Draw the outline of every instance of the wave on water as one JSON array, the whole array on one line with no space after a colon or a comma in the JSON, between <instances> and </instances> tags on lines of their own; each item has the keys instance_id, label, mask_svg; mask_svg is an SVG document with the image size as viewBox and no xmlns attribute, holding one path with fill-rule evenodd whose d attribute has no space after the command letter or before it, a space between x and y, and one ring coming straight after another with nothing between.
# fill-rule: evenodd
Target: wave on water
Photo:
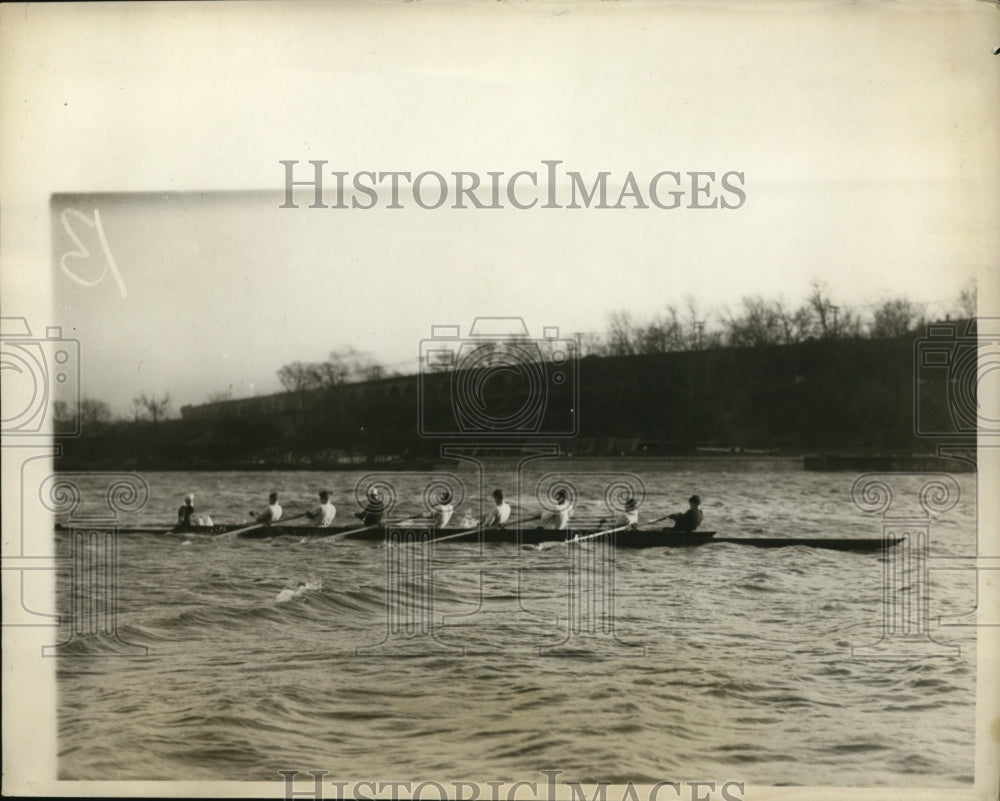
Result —
<instances>
[{"instance_id":1,"label":"wave on water","mask_svg":"<svg viewBox=\"0 0 1000 801\"><path fill-rule=\"evenodd\" d=\"M275 598L275 603L285 603L300 597L308 592L321 590L323 586L322 580L317 579L313 579L306 582L301 582L293 589L283 589Z\"/></svg>"}]
</instances>

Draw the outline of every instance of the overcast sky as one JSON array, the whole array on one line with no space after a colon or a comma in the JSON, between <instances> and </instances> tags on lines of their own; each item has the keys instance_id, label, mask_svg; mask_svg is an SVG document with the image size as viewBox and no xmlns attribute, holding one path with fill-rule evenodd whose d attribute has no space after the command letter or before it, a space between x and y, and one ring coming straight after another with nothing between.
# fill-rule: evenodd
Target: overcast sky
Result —
<instances>
[{"instance_id":1,"label":"overcast sky","mask_svg":"<svg viewBox=\"0 0 1000 801\"><path fill-rule=\"evenodd\" d=\"M706 313L735 309L744 295L759 294L798 305L816 280L826 283L834 303L864 311L885 297L902 295L944 312L974 275L988 295L998 254L996 99L999 95L996 8L976 3L898 4L651 5L622 2L577 8L558 4L482 4L441 14L422 4L249 6L232 15L226 7L97 6L81 11L32 6L12 29L21 44L2 91L5 119L14 111L21 137L4 137L5 211L4 315L25 313L38 326L59 324L81 341L83 391L125 413L137 392L171 392L176 407L231 388L236 396L277 390L276 370L292 360L320 360L331 350L348 344L408 373L433 324L469 325L477 316L523 316L533 334L555 325L564 333L604 330L610 312L626 308L643 320L692 295ZM385 189L375 209L309 209L308 191L298 190L300 209L282 209L282 160L328 160L328 171L540 172L547 158L590 179L606 169L614 195L631 170L645 193L650 176L662 171L740 171L746 200L738 209L420 209L404 191L404 210L388 209ZM89 288L73 281L59 265L91 281L107 266L103 256L74 261L64 219L94 255L104 251L96 230L66 209L99 219L118 273Z\"/></svg>"}]
</instances>

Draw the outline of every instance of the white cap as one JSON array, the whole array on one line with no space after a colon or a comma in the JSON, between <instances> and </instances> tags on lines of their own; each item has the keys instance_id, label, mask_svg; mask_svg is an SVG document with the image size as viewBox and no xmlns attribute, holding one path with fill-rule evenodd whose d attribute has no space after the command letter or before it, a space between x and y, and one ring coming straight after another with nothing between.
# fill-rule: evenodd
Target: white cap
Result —
<instances>
[{"instance_id":1,"label":"white cap","mask_svg":"<svg viewBox=\"0 0 1000 801\"><path fill-rule=\"evenodd\" d=\"M189 493L185 495L184 500L187 501L192 501L193 503L194 497L193 493Z\"/></svg>"}]
</instances>

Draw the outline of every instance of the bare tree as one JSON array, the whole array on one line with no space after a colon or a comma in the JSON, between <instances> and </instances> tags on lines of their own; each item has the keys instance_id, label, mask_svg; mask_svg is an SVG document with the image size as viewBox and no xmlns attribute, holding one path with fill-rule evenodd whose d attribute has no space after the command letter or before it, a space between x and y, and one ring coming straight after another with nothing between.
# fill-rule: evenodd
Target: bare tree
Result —
<instances>
[{"instance_id":1,"label":"bare tree","mask_svg":"<svg viewBox=\"0 0 1000 801\"><path fill-rule=\"evenodd\" d=\"M369 381L379 380L386 377L386 370L382 365L372 362L372 363L363 367L361 376L362 380Z\"/></svg>"},{"instance_id":2,"label":"bare tree","mask_svg":"<svg viewBox=\"0 0 1000 801\"><path fill-rule=\"evenodd\" d=\"M283 387L290 392L298 392L318 388L321 384L321 379L315 364L296 361L283 366L277 371L277 375Z\"/></svg>"},{"instance_id":3,"label":"bare tree","mask_svg":"<svg viewBox=\"0 0 1000 801\"><path fill-rule=\"evenodd\" d=\"M869 329L871 338L889 338L901 336L912 330L918 323L922 316L922 308L904 297L884 301L874 312L873 319Z\"/></svg>"},{"instance_id":4,"label":"bare tree","mask_svg":"<svg viewBox=\"0 0 1000 801\"><path fill-rule=\"evenodd\" d=\"M705 330L709 317L699 309L697 302L693 296L689 294L685 296L685 313L683 328L685 346L689 350L700 350L708 346L717 344L717 335Z\"/></svg>"},{"instance_id":5,"label":"bare tree","mask_svg":"<svg viewBox=\"0 0 1000 801\"><path fill-rule=\"evenodd\" d=\"M765 300L761 295L743 297L742 302L742 315L727 314L726 323L728 344L738 347L752 347L782 343L783 329L780 316L773 303Z\"/></svg>"},{"instance_id":6,"label":"bare tree","mask_svg":"<svg viewBox=\"0 0 1000 801\"><path fill-rule=\"evenodd\" d=\"M455 369L456 365L452 354L446 354L439 351L434 353L430 353L425 357L421 357L422 365L421 369L426 372L431 373L442 373L449 372Z\"/></svg>"},{"instance_id":7,"label":"bare tree","mask_svg":"<svg viewBox=\"0 0 1000 801\"><path fill-rule=\"evenodd\" d=\"M379 364L368 354L347 346L331 352L324 362L292 362L280 368L277 373L280 382L287 391L293 393L321 389L329 389L350 382L374 380L385 376L385 368Z\"/></svg>"},{"instance_id":8,"label":"bare tree","mask_svg":"<svg viewBox=\"0 0 1000 801\"><path fill-rule=\"evenodd\" d=\"M359 370L358 366L362 355L352 347L346 346L330 352L327 359L322 366L322 371L325 386L337 386L357 379Z\"/></svg>"},{"instance_id":9,"label":"bare tree","mask_svg":"<svg viewBox=\"0 0 1000 801\"><path fill-rule=\"evenodd\" d=\"M385 373L384 368L373 359L369 353L358 351L348 345L330 353L326 361L318 366L321 382L324 387L338 386L345 383L372 380L383 377Z\"/></svg>"},{"instance_id":10,"label":"bare tree","mask_svg":"<svg viewBox=\"0 0 1000 801\"><path fill-rule=\"evenodd\" d=\"M344 363L342 359L331 354L330 358L322 362L311 365L315 385L308 388L316 388L320 387L326 389L339 386L348 382L351 372L349 366Z\"/></svg>"},{"instance_id":11,"label":"bare tree","mask_svg":"<svg viewBox=\"0 0 1000 801\"><path fill-rule=\"evenodd\" d=\"M573 336L578 343L579 355L581 358L592 355L604 355L604 349L603 338L599 333L593 332L575 332Z\"/></svg>"},{"instance_id":12,"label":"bare tree","mask_svg":"<svg viewBox=\"0 0 1000 801\"><path fill-rule=\"evenodd\" d=\"M79 411L81 431L88 433L98 431L112 422L112 414L110 406L103 401L90 398L82 398Z\"/></svg>"},{"instance_id":13,"label":"bare tree","mask_svg":"<svg viewBox=\"0 0 1000 801\"><path fill-rule=\"evenodd\" d=\"M655 318L646 326L635 326L634 333L635 350L641 353L663 353L685 349L685 339L682 325L675 307L668 306L666 312Z\"/></svg>"},{"instance_id":14,"label":"bare tree","mask_svg":"<svg viewBox=\"0 0 1000 801\"><path fill-rule=\"evenodd\" d=\"M609 323L608 340L608 354L613 356L632 355L636 352L636 330L629 311L618 311L611 314Z\"/></svg>"},{"instance_id":15,"label":"bare tree","mask_svg":"<svg viewBox=\"0 0 1000 801\"><path fill-rule=\"evenodd\" d=\"M132 403L136 413L136 420L141 415L147 415L152 421L155 428L160 419L165 419L169 415L171 403L171 399L169 393L159 396L143 392L134 398Z\"/></svg>"},{"instance_id":16,"label":"bare tree","mask_svg":"<svg viewBox=\"0 0 1000 801\"><path fill-rule=\"evenodd\" d=\"M813 320L817 335L823 338L837 335L836 330L834 306L828 297L825 284L815 280L811 286L811 291L806 303L814 315Z\"/></svg>"},{"instance_id":17,"label":"bare tree","mask_svg":"<svg viewBox=\"0 0 1000 801\"><path fill-rule=\"evenodd\" d=\"M977 285L976 278L972 276L962 289L959 295L957 312L960 317L967 319L971 319L977 316Z\"/></svg>"},{"instance_id":18,"label":"bare tree","mask_svg":"<svg viewBox=\"0 0 1000 801\"><path fill-rule=\"evenodd\" d=\"M836 329L836 335L840 337L853 338L861 337L863 333L864 325L861 315L849 307L845 307L837 320Z\"/></svg>"},{"instance_id":19,"label":"bare tree","mask_svg":"<svg viewBox=\"0 0 1000 801\"><path fill-rule=\"evenodd\" d=\"M610 316L608 333L604 342L596 335L585 341L580 334L582 355L619 356L623 355L664 353L716 347L722 344L724 332L707 327L710 314L700 310L693 297L687 294L683 311L672 304L647 323L636 321L627 310L617 311Z\"/></svg>"},{"instance_id":20,"label":"bare tree","mask_svg":"<svg viewBox=\"0 0 1000 801\"><path fill-rule=\"evenodd\" d=\"M811 314L810 334L821 338L838 337L856 337L862 335L863 323L859 314L850 307L834 304L828 294L826 285L818 281L814 281L805 307Z\"/></svg>"},{"instance_id":21,"label":"bare tree","mask_svg":"<svg viewBox=\"0 0 1000 801\"><path fill-rule=\"evenodd\" d=\"M76 417L70 410L69 406L65 401L57 400L52 402L52 418L54 431L57 433L71 432L75 429Z\"/></svg>"},{"instance_id":22,"label":"bare tree","mask_svg":"<svg viewBox=\"0 0 1000 801\"><path fill-rule=\"evenodd\" d=\"M351 378L355 381L371 381L378 380L385 377L386 373L384 366L380 364L367 353L356 353L351 366Z\"/></svg>"},{"instance_id":23,"label":"bare tree","mask_svg":"<svg viewBox=\"0 0 1000 801\"><path fill-rule=\"evenodd\" d=\"M774 305L774 310L782 331L782 341L787 344L802 342L812 334L813 328L813 317L809 305L804 305L793 311L778 300Z\"/></svg>"}]
</instances>

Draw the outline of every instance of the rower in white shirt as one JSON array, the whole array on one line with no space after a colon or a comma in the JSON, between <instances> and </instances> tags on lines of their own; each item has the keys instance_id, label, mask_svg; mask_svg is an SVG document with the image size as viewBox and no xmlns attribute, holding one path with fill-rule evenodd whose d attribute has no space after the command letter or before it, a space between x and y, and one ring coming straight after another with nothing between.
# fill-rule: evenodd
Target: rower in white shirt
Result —
<instances>
[{"instance_id":1,"label":"rower in white shirt","mask_svg":"<svg viewBox=\"0 0 1000 801\"><path fill-rule=\"evenodd\" d=\"M558 490L555 495L556 505L555 509L550 511L545 512L541 515L542 527L547 529L560 530L564 530L568 528L569 520L573 510L573 504L568 500L567 493L562 490Z\"/></svg>"},{"instance_id":2,"label":"rower in white shirt","mask_svg":"<svg viewBox=\"0 0 1000 801\"><path fill-rule=\"evenodd\" d=\"M433 524L435 528L444 528L450 520L454 512L454 508L451 502L451 497L449 493L445 492L442 496L440 502L432 507L432 512Z\"/></svg>"},{"instance_id":3,"label":"rower in white shirt","mask_svg":"<svg viewBox=\"0 0 1000 801\"><path fill-rule=\"evenodd\" d=\"M331 527L336 516L336 507L329 500L329 493L324 490L319 493L320 504L313 510L305 514L310 520L314 520L317 527Z\"/></svg>"},{"instance_id":4,"label":"rower in white shirt","mask_svg":"<svg viewBox=\"0 0 1000 801\"><path fill-rule=\"evenodd\" d=\"M638 527L638 520L637 503L634 497L630 497L625 503L623 511L616 516L615 523L615 527L627 526L629 530L636 530Z\"/></svg>"},{"instance_id":5,"label":"rower in white shirt","mask_svg":"<svg viewBox=\"0 0 1000 801\"><path fill-rule=\"evenodd\" d=\"M265 510L259 514L251 512L255 517L258 523L267 524L275 523L281 519L283 512L282 506L278 503L278 493L272 492L269 496L269 503Z\"/></svg>"},{"instance_id":6,"label":"rower in white shirt","mask_svg":"<svg viewBox=\"0 0 1000 801\"><path fill-rule=\"evenodd\" d=\"M496 489L492 494L495 502L495 508L484 516L482 526L486 528L493 527L503 528L509 519L511 512L511 508L504 500L504 494L500 489Z\"/></svg>"}]
</instances>

